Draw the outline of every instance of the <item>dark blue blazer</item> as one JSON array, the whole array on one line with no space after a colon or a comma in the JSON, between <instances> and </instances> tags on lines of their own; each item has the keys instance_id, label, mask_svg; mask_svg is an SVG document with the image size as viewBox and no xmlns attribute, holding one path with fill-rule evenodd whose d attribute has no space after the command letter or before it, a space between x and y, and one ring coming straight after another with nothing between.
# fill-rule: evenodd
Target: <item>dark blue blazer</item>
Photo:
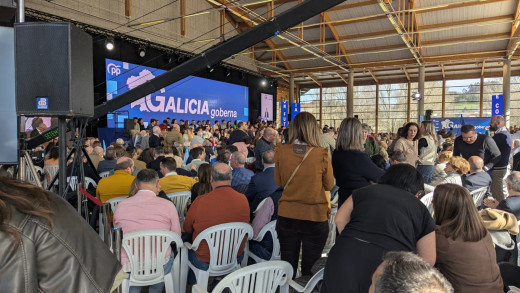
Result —
<instances>
[{"instance_id":1,"label":"dark blue blazer","mask_svg":"<svg viewBox=\"0 0 520 293\"><path fill-rule=\"evenodd\" d=\"M257 173L252 177L247 190L245 194L250 204L251 211L255 210L260 202L274 192L274 191L280 187L275 183L274 177L275 167L270 167L261 172Z\"/></svg>"}]
</instances>

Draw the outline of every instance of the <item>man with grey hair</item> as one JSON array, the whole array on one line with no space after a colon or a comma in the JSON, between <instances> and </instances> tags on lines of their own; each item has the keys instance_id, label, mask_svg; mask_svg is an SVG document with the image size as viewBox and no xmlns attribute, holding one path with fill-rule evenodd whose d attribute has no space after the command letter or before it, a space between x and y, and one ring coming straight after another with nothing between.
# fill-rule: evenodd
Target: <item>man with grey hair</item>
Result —
<instances>
[{"instance_id":1,"label":"man with grey hair","mask_svg":"<svg viewBox=\"0 0 520 293\"><path fill-rule=\"evenodd\" d=\"M244 195L237 192L231 188L232 173L231 168L226 164L220 163L213 166L211 174L211 183L213 190L206 194L197 197L188 210L183 227L184 232L192 235L192 239L195 239L201 232L210 227L221 224L233 222L238 222L249 223L249 206L247 200ZM205 270L209 269L210 252L207 244L203 241L196 251L188 250L188 258L191 264L200 269ZM243 242L238 252L239 264L243 255L244 243ZM190 284L194 282L194 275L190 269L188 280Z\"/></svg>"},{"instance_id":2,"label":"man with grey hair","mask_svg":"<svg viewBox=\"0 0 520 293\"><path fill-rule=\"evenodd\" d=\"M156 196L161 188L158 175L154 170L148 169L140 170L135 179L136 194L120 202L114 214L114 225L123 228L124 234L144 230L157 229L171 231L181 236L181 230L178 216L175 205L170 201ZM165 256L163 267L165 275L170 272L175 254L172 252L169 246ZM121 250L121 261L124 271L130 272L129 259L125 250ZM150 286L149 292L162 292L164 285L163 282ZM131 288L129 292L139 292L138 288Z\"/></svg>"},{"instance_id":3,"label":"man with grey hair","mask_svg":"<svg viewBox=\"0 0 520 293\"><path fill-rule=\"evenodd\" d=\"M395 152L394 150L390 156L389 155L390 165L400 164L401 163L406 163L406 158L405 154L401 151L396 150Z\"/></svg>"},{"instance_id":4,"label":"man with grey hair","mask_svg":"<svg viewBox=\"0 0 520 293\"><path fill-rule=\"evenodd\" d=\"M103 148L99 146L97 146L93 148L93 151L90 155L89 153L89 157L93 164L97 171L99 163L100 162L104 160L103 155Z\"/></svg>"},{"instance_id":5,"label":"man with grey hair","mask_svg":"<svg viewBox=\"0 0 520 293\"><path fill-rule=\"evenodd\" d=\"M161 134L161 130L159 126L154 126L152 131L152 135L150 136L148 141L149 145L149 147L153 147L154 148L160 146L161 146L160 138Z\"/></svg>"},{"instance_id":6,"label":"man with grey hair","mask_svg":"<svg viewBox=\"0 0 520 293\"><path fill-rule=\"evenodd\" d=\"M270 127L266 127L264 131L263 135L261 139L259 139L254 148L255 164L256 170L259 171L264 169L264 166L262 162L262 157L263 153L269 150L274 150L273 142L276 140L276 136L277 134L276 130Z\"/></svg>"},{"instance_id":7,"label":"man with grey hair","mask_svg":"<svg viewBox=\"0 0 520 293\"><path fill-rule=\"evenodd\" d=\"M510 175L506 179L507 188L509 196L505 199L499 202L494 199L484 199L484 205L490 208L494 208L508 212L514 214L520 222L520 171L512 171Z\"/></svg>"},{"instance_id":8,"label":"man with grey hair","mask_svg":"<svg viewBox=\"0 0 520 293\"><path fill-rule=\"evenodd\" d=\"M503 116L499 115L496 115L491 118L489 130L494 131L493 139L500 152L500 159L493 165L491 191L493 197L500 201L504 199L506 195L505 190L506 188L504 180L507 175L509 166L509 158L512 147L512 138L509 132L505 126L505 120Z\"/></svg>"},{"instance_id":9,"label":"man with grey hair","mask_svg":"<svg viewBox=\"0 0 520 293\"><path fill-rule=\"evenodd\" d=\"M232 172L233 178L231 182L231 186L234 187L239 185L250 184L251 178L254 174L251 170L245 168L246 158L244 154L238 151L233 153L230 160L230 164L233 169Z\"/></svg>"},{"instance_id":10,"label":"man with grey hair","mask_svg":"<svg viewBox=\"0 0 520 293\"><path fill-rule=\"evenodd\" d=\"M463 186L471 192L477 189L484 187L489 187L491 183L491 178L488 173L483 170L484 163L483 159L477 156L471 156L468 160L470 167L470 173L462 175L462 182Z\"/></svg>"},{"instance_id":11,"label":"man with grey hair","mask_svg":"<svg viewBox=\"0 0 520 293\"><path fill-rule=\"evenodd\" d=\"M443 293L450 293L455 291L449 281L438 271L418 256L411 252L388 252L385 256L382 262L373 274L372 279L372 283L369 289L369 293L392 293L396 292L405 293L428 292Z\"/></svg>"},{"instance_id":12,"label":"man with grey hair","mask_svg":"<svg viewBox=\"0 0 520 293\"><path fill-rule=\"evenodd\" d=\"M263 172L257 172L251 179L249 185L245 194L250 204L251 211L255 211L260 202L266 198L279 188L274 179L275 167L275 160L274 162L275 150L269 150L263 153L262 160L264 167Z\"/></svg>"}]
</instances>

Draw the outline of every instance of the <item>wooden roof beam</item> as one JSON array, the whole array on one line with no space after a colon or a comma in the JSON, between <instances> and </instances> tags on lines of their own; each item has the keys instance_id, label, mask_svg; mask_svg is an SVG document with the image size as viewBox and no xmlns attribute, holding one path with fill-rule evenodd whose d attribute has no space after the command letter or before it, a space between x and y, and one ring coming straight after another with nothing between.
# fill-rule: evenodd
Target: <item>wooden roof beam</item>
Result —
<instances>
[{"instance_id":1,"label":"wooden roof beam","mask_svg":"<svg viewBox=\"0 0 520 293\"><path fill-rule=\"evenodd\" d=\"M481 76L484 76L485 66L485 61L484 59L482 63Z\"/></svg>"},{"instance_id":2,"label":"wooden roof beam","mask_svg":"<svg viewBox=\"0 0 520 293\"><path fill-rule=\"evenodd\" d=\"M515 53L515 52L520 44L520 30L518 30L518 26L520 25L520 0L518 0L516 9L514 19L511 30L510 39L506 48L507 52L506 53L507 58L510 59Z\"/></svg>"},{"instance_id":3,"label":"wooden roof beam","mask_svg":"<svg viewBox=\"0 0 520 293\"><path fill-rule=\"evenodd\" d=\"M337 72L337 75L342 79L344 83L348 86L348 79L344 77L341 73Z\"/></svg>"},{"instance_id":4,"label":"wooden roof beam","mask_svg":"<svg viewBox=\"0 0 520 293\"><path fill-rule=\"evenodd\" d=\"M331 19L326 12L323 12L322 15L324 20L327 24L327 26L332 34L334 38L338 43L339 48L344 57L348 64L352 63L349 57L348 56L347 51L344 44L341 41L340 43L339 35L335 27L330 23Z\"/></svg>"},{"instance_id":5,"label":"wooden roof beam","mask_svg":"<svg viewBox=\"0 0 520 293\"><path fill-rule=\"evenodd\" d=\"M406 67L405 65L403 68L402 68L405 74L408 81L410 81L410 76Z\"/></svg>"},{"instance_id":6,"label":"wooden roof beam","mask_svg":"<svg viewBox=\"0 0 520 293\"><path fill-rule=\"evenodd\" d=\"M369 72L372 77L376 83L379 83L379 81L375 74L374 73L370 68L369 71Z\"/></svg>"},{"instance_id":7,"label":"wooden roof beam","mask_svg":"<svg viewBox=\"0 0 520 293\"><path fill-rule=\"evenodd\" d=\"M441 64L441 70L443 79L445 79L446 78L445 73L445 71L444 64Z\"/></svg>"},{"instance_id":8,"label":"wooden roof beam","mask_svg":"<svg viewBox=\"0 0 520 293\"><path fill-rule=\"evenodd\" d=\"M459 2L433 6L431 7L427 7L415 9L417 14L432 12L436 11L449 10L451 9L467 7L480 5L489 4L507 1L511 1L509 0L477 0L475 1Z\"/></svg>"},{"instance_id":9,"label":"wooden roof beam","mask_svg":"<svg viewBox=\"0 0 520 293\"><path fill-rule=\"evenodd\" d=\"M307 74L307 76L313 80L317 85L321 87L322 85L322 84L315 76L311 74Z\"/></svg>"},{"instance_id":10,"label":"wooden roof beam","mask_svg":"<svg viewBox=\"0 0 520 293\"><path fill-rule=\"evenodd\" d=\"M503 15L499 16L489 17L474 19L470 19L466 20L449 22L443 23L435 24L420 26L419 25L418 30L423 30L454 26L461 25L465 25L475 23L479 23L496 21L507 20L512 20L514 17L514 15Z\"/></svg>"}]
</instances>

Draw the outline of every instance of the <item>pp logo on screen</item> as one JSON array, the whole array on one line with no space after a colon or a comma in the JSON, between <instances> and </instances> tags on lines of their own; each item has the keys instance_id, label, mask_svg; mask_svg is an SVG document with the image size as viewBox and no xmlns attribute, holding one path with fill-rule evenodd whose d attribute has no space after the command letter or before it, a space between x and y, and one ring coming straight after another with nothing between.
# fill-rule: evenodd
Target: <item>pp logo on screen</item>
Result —
<instances>
[{"instance_id":1,"label":"pp logo on screen","mask_svg":"<svg viewBox=\"0 0 520 293\"><path fill-rule=\"evenodd\" d=\"M117 76L121 74L121 72L120 65L116 65L113 63L109 63L107 66L107 73L111 75L115 75Z\"/></svg>"},{"instance_id":2,"label":"pp logo on screen","mask_svg":"<svg viewBox=\"0 0 520 293\"><path fill-rule=\"evenodd\" d=\"M37 105L37 109L40 110L48 110L48 98L46 97L37 97L36 99Z\"/></svg>"}]
</instances>

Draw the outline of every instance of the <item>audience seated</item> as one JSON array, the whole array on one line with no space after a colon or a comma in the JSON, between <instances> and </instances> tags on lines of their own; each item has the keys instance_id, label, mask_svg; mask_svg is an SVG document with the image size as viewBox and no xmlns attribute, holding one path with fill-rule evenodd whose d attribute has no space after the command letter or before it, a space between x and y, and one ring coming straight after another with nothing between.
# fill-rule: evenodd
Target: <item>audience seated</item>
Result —
<instances>
[{"instance_id":1,"label":"audience seated","mask_svg":"<svg viewBox=\"0 0 520 293\"><path fill-rule=\"evenodd\" d=\"M449 282L442 274L418 256L411 252L388 252L384 257L382 262L372 276L372 283L368 292L371 293L417 293L421 292L428 293L450 293L454 292L453 288Z\"/></svg>"},{"instance_id":2,"label":"audience seated","mask_svg":"<svg viewBox=\"0 0 520 293\"><path fill-rule=\"evenodd\" d=\"M203 230L216 225L232 222L240 222L249 223L249 206L246 198L241 194L235 191L230 187L232 178L231 168L225 164L218 164L213 167L211 175L213 191L197 197L188 210L183 227L183 231L192 235L191 239L195 239ZM202 242L196 252L189 250L188 258L193 265L200 269L208 269L210 257L207 242ZM239 257L243 252L244 244L243 244L239 251ZM193 281L194 275L189 280Z\"/></svg>"},{"instance_id":3,"label":"audience seated","mask_svg":"<svg viewBox=\"0 0 520 293\"><path fill-rule=\"evenodd\" d=\"M212 191L211 178L211 174L212 166L208 164L203 164L199 167L198 176L198 182L197 182L192 186L191 191L191 202L194 202L196 198L200 195L202 195L208 193Z\"/></svg>"},{"instance_id":4,"label":"audience seated","mask_svg":"<svg viewBox=\"0 0 520 293\"><path fill-rule=\"evenodd\" d=\"M462 185L470 192L483 187L489 187L491 183L491 178L488 173L483 170L484 164L483 159L477 156L471 156L468 161L470 168L469 173L462 175Z\"/></svg>"},{"instance_id":5,"label":"audience seated","mask_svg":"<svg viewBox=\"0 0 520 293\"><path fill-rule=\"evenodd\" d=\"M471 196L465 188L454 184L443 184L436 187L433 197L433 208L437 227L436 234L436 249L437 255L436 266L452 284L456 292L488 293L495 292L503 292L503 283L496 260L496 256L491 237L478 213Z\"/></svg>"},{"instance_id":6,"label":"audience seated","mask_svg":"<svg viewBox=\"0 0 520 293\"><path fill-rule=\"evenodd\" d=\"M406 163L406 157L402 151L398 150L394 150L390 155L389 157L389 161L390 165L400 164L402 163Z\"/></svg>"},{"instance_id":7,"label":"audience seated","mask_svg":"<svg viewBox=\"0 0 520 293\"><path fill-rule=\"evenodd\" d=\"M433 173L432 178L432 182L439 182L443 180L447 175L445 171L444 170L447 164L452 156L452 152L450 151L443 151L438 154L438 162L435 164Z\"/></svg>"},{"instance_id":8,"label":"audience seated","mask_svg":"<svg viewBox=\"0 0 520 293\"><path fill-rule=\"evenodd\" d=\"M147 164L147 168L155 170L157 172L158 172L160 178L162 178L164 174L163 175L160 171L160 163L163 158L165 158L163 146L158 146L154 148L154 160L148 163Z\"/></svg>"},{"instance_id":9,"label":"audience seated","mask_svg":"<svg viewBox=\"0 0 520 293\"><path fill-rule=\"evenodd\" d=\"M200 165L203 164L207 164L206 160L205 162L204 160L206 156L204 148L202 146L198 146L193 148L189 152L192 159L192 161L183 168L186 170L193 170L197 171Z\"/></svg>"},{"instance_id":10,"label":"audience seated","mask_svg":"<svg viewBox=\"0 0 520 293\"><path fill-rule=\"evenodd\" d=\"M245 168L246 158L241 152L237 151L232 154L230 161L230 165L233 169L232 172L233 178L231 182L231 186L233 187L250 183L251 177L255 174L250 169Z\"/></svg>"},{"instance_id":11,"label":"audience seated","mask_svg":"<svg viewBox=\"0 0 520 293\"><path fill-rule=\"evenodd\" d=\"M118 159L114 169L114 174L108 177L101 179L98 184L96 191L97 196L103 203L112 198L123 196L128 196L130 186L132 182L135 178L132 174L135 168L132 159L125 157L123 157Z\"/></svg>"},{"instance_id":12,"label":"audience seated","mask_svg":"<svg viewBox=\"0 0 520 293\"><path fill-rule=\"evenodd\" d=\"M98 166L100 162L104 160L103 155L103 149L101 146L97 146L93 148L93 151L90 155L89 153L89 157L96 170L98 169Z\"/></svg>"},{"instance_id":13,"label":"audience seated","mask_svg":"<svg viewBox=\"0 0 520 293\"><path fill-rule=\"evenodd\" d=\"M433 183L431 185L425 184L425 189L426 193L432 192L437 185L450 183L462 186L462 178L461 176L465 174L470 170L470 166L468 162L463 158L459 156L455 156L450 158L449 163L446 164L445 171L447 175L442 181L431 182Z\"/></svg>"},{"instance_id":14,"label":"audience seated","mask_svg":"<svg viewBox=\"0 0 520 293\"><path fill-rule=\"evenodd\" d=\"M251 177L247 190L245 194L250 204L251 212L255 211L259 203L279 188L274 179L275 165L274 161L275 151L271 150L267 150L262 156L262 163L264 167L263 171L258 170L258 173Z\"/></svg>"},{"instance_id":15,"label":"audience seated","mask_svg":"<svg viewBox=\"0 0 520 293\"><path fill-rule=\"evenodd\" d=\"M134 163L135 169L139 171L145 169L146 169L146 164L145 162L138 159L138 153L136 148L132 146L128 146L126 149L127 155L132 159Z\"/></svg>"},{"instance_id":16,"label":"audience seated","mask_svg":"<svg viewBox=\"0 0 520 293\"><path fill-rule=\"evenodd\" d=\"M182 144L183 143L183 139L181 134L179 130L179 126L178 125L174 125L176 126L172 127L172 130L167 133L165 139L164 144L165 142L165 146L174 146L175 142Z\"/></svg>"},{"instance_id":17,"label":"audience seated","mask_svg":"<svg viewBox=\"0 0 520 293\"><path fill-rule=\"evenodd\" d=\"M177 174L176 171L177 167L174 158L167 157L163 157L160 162L160 172L165 175L160 180L161 190L163 190L166 194L183 191L190 191L193 186L197 181L193 178Z\"/></svg>"},{"instance_id":18,"label":"audience seated","mask_svg":"<svg viewBox=\"0 0 520 293\"><path fill-rule=\"evenodd\" d=\"M148 140L149 146L149 147L154 148L161 146L161 130L159 126L154 126L152 130L152 136L151 134Z\"/></svg>"},{"instance_id":19,"label":"audience seated","mask_svg":"<svg viewBox=\"0 0 520 293\"><path fill-rule=\"evenodd\" d=\"M432 266L435 262L435 225L426 207L417 198L423 190L424 180L422 175L412 166L408 164L397 164L390 167L384 175L379 179L378 184L371 185L355 190L352 194L338 210L335 220L339 234L335 244L330 251L324 273L324 292L367 292L371 282L370 277L380 263L383 256L389 251L411 251L416 253Z\"/></svg>"},{"instance_id":20,"label":"audience seated","mask_svg":"<svg viewBox=\"0 0 520 293\"><path fill-rule=\"evenodd\" d=\"M100 173L114 170L117 160L125 156L126 152L124 148L120 146L115 146L107 148L105 156L105 160L99 162L97 170L99 174Z\"/></svg>"},{"instance_id":21,"label":"audience seated","mask_svg":"<svg viewBox=\"0 0 520 293\"><path fill-rule=\"evenodd\" d=\"M122 228L124 234L143 230L158 229L171 231L181 235L180 225L176 208L171 201L157 197L161 187L159 181L158 175L155 171L148 169L140 171L136 176L135 184L138 191L136 194L120 202L114 214L114 226ZM164 269L165 274L169 273L173 263L174 255L171 251L171 247L167 250ZM129 260L126 252L123 248L121 252L121 262L125 271L130 273ZM163 282L150 286L148 292L161 293L165 284ZM141 287L131 287L129 292L140 292Z\"/></svg>"},{"instance_id":22,"label":"audience seated","mask_svg":"<svg viewBox=\"0 0 520 293\"><path fill-rule=\"evenodd\" d=\"M511 213L515 215L518 221L520 221L520 171L512 171L510 175L506 179L507 188L509 196L500 202L494 199L484 199L484 205L490 208L502 210Z\"/></svg>"},{"instance_id":23,"label":"audience seated","mask_svg":"<svg viewBox=\"0 0 520 293\"><path fill-rule=\"evenodd\" d=\"M278 202L281 197L283 192L282 188L278 187L274 192L267 196L265 201L262 206L258 211L252 222L253 232L254 230L254 236L253 238L257 237L259 233L265 225L272 221L276 220L278 217ZM249 250L262 259L269 260L271 256L273 248L273 241L271 233L264 236L263 240L259 242L253 240L249 241Z\"/></svg>"},{"instance_id":24,"label":"audience seated","mask_svg":"<svg viewBox=\"0 0 520 293\"><path fill-rule=\"evenodd\" d=\"M517 263L517 255L516 236L519 232L518 220L516 218L513 214L497 209L483 209L480 213L484 226L488 231L490 235L495 248L497 262L506 262Z\"/></svg>"}]
</instances>

